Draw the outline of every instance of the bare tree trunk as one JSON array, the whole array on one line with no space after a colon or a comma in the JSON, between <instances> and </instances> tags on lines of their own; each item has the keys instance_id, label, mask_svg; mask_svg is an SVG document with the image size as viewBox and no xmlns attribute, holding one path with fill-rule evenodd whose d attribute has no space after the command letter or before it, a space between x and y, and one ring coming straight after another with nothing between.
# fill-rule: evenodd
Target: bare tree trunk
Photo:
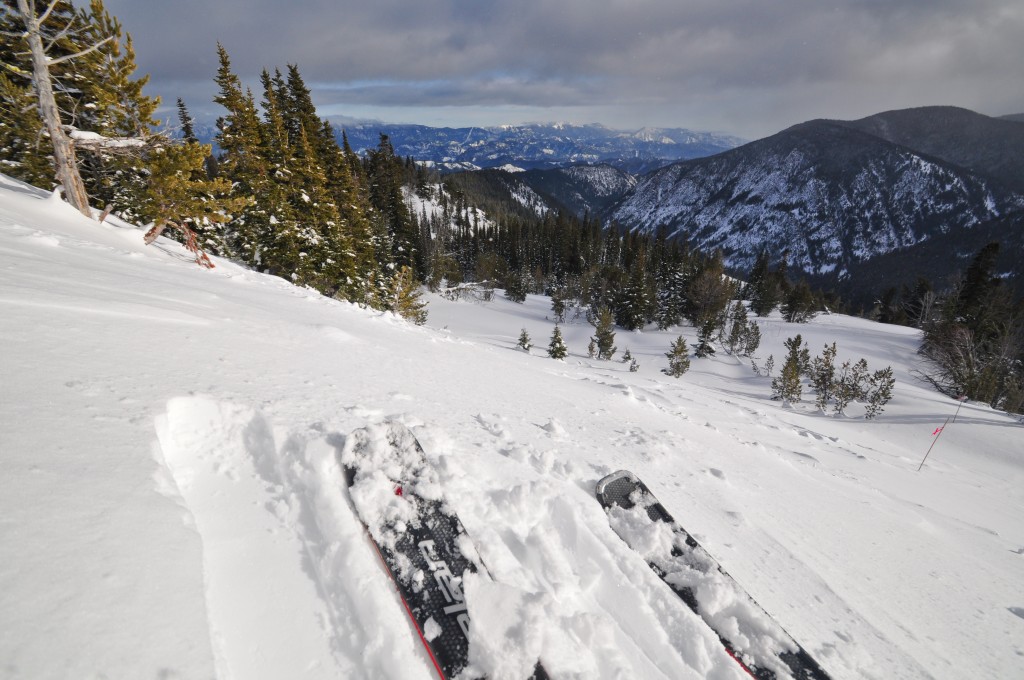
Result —
<instances>
[{"instance_id":1,"label":"bare tree trunk","mask_svg":"<svg viewBox=\"0 0 1024 680\"><path fill-rule=\"evenodd\" d=\"M38 95L40 115L51 139L53 145L57 179L63 186L66 200L86 217L92 217L88 202L88 196L78 169L73 145L63 130L53 91L47 60L41 36L41 22L27 0L18 0L18 7L25 25L31 54L33 69L33 78Z\"/></svg>"}]
</instances>

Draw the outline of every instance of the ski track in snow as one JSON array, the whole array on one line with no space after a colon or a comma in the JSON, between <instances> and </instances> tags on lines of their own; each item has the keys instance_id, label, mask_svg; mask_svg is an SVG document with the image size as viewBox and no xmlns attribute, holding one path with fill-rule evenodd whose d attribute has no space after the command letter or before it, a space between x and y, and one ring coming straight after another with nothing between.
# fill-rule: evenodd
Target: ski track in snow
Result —
<instances>
[{"instance_id":1,"label":"ski track in snow","mask_svg":"<svg viewBox=\"0 0 1024 680\"><path fill-rule=\"evenodd\" d=\"M157 424L164 464L193 524L202 538L206 600L219 677L359 677L372 678L429 677L431 672L410 634L400 626L381 626L382 619L402 620L404 613L380 570L362 527L341 494L342 479L334 447L322 436L308 443L302 435L287 434L279 446L267 418L250 409L201 397L173 399ZM291 650L287 657L263 652L283 645ZM302 668L294 668L296 658L304 661Z\"/></svg>"}]
</instances>

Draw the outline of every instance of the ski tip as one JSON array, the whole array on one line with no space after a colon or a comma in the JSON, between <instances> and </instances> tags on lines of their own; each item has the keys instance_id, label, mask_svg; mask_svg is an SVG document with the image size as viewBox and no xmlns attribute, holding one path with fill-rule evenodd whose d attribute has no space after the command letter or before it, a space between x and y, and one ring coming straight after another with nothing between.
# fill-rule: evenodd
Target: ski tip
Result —
<instances>
[{"instance_id":1,"label":"ski tip","mask_svg":"<svg viewBox=\"0 0 1024 680\"><path fill-rule=\"evenodd\" d=\"M630 482L634 484L638 484L639 480L633 473L627 470L619 470L603 477L597 483L595 489L596 495L603 496L610 485L621 480Z\"/></svg>"},{"instance_id":2,"label":"ski tip","mask_svg":"<svg viewBox=\"0 0 1024 680\"><path fill-rule=\"evenodd\" d=\"M605 509L615 506L620 506L628 509L634 505L629 496L636 490L641 489L646 492L646 488L635 474L627 470L619 470L600 479L595 488L595 495L597 499Z\"/></svg>"}]
</instances>

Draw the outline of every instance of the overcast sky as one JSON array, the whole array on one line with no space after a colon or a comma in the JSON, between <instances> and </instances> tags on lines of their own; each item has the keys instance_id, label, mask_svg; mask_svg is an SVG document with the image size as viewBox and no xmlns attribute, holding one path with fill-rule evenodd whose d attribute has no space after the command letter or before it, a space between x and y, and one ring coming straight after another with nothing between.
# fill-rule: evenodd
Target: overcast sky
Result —
<instances>
[{"instance_id":1,"label":"overcast sky","mask_svg":"<svg viewBox=\"0 0 1024 680\"><path fill-rule=\"evenodd\" d=\"M259 70L298 64L321 114L440 126L490 125L559 121L602 124L625 129L656 126L730 132L753 140L810 118L857 118L886 110L936 104L960 105L991 116L1024 112L1024 2L1013 0L173 0L105 0L105 5L135 40L139 73L153 77L145 92L161 96L167 106L182 96L196 117L213 119L217 41L228 50L234 70L257 91Z\"/></svg>"}]
</instances>

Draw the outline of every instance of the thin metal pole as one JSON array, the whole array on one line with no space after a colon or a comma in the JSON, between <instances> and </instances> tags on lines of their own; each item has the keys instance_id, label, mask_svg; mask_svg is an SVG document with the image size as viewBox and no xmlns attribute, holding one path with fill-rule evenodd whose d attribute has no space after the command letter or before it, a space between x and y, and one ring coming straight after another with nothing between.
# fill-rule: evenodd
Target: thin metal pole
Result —
<instances>
[{"instance_id":1,"label":"thin metal pole","mask_svg":"<svg viewBox=\"0 0 1024 680\"><path fill-rule=\"evenodd\" d=\"M963 404L967 399L966 395L958 398L959 404L957 409L951 421L955 423L958 414Z\"/></svg>"},{"instance_id":2,"label":"thin metal pole","mask_svg":"<svg viewBox=\"0 0 1024 680\"><path fill-rule=\"evenodd\" d=\"M935 435L932 443L921 462L917 470L917 472L921 470L928 456L944 430L945 426L950 422L950 417L947 417L945 422L943 426L938 429L934 434Z\"/></svg>"}]
</instances>

